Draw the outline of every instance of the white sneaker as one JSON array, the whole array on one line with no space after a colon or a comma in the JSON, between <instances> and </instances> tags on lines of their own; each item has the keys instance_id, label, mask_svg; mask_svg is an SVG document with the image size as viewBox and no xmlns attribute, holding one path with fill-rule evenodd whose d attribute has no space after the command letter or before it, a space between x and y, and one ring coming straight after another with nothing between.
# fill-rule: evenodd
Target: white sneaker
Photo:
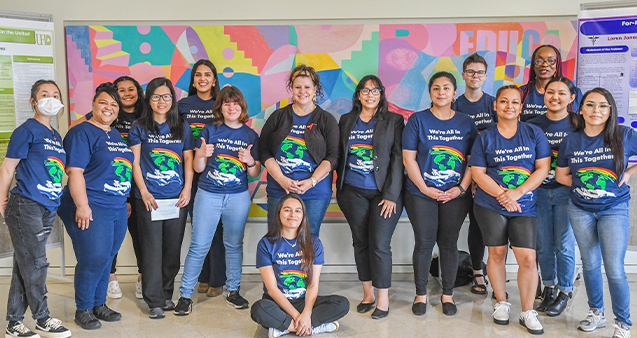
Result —
<instances>
[{"instance_id":1,"label":"white sneaker","mask_svg":"<svg viewBox=\"0 0 637 338\"><path fill-rule=\"evenodd\" d=\"M107 290L107 296L110 298L114 299L118 299L122 297L122 293L117 280L116 280L109 282Z\"/></svg>"},{"instance_id":2,"label":"white sneaker","mask_svg":"<svg viewBox=\"0 0 637 338\"><path fill-rule=\"evenodd\" d=\"M41 338L38 334L34 332L29 329L22 323L18 321L17 324L12 327L7 327L5 333L5 338L21 337L22 338Z\"/></svg>"},{"instance_id":3,"label":"white sneaker","mask_svg":"<svg viewBox=\"0 0 637 338\"><path fill-rule=\"evenodd\" d=\"M56 318L50 318L41 326L36 320L36 331L38 331L42 337L53 338L67 338L72 336L71 331L63 326L61 321Z\"/></svg>"},{"instance_id":4,"label":"white sneaker","mask_svg":"<svg viewBox=\"0 0 637 338\"><path fill-rule=\"evenodd\" d=\"M268 333L268 338L276 338L290 333L289 331L285 330L286 331L281 331L275 328L269 328Z\"/></svg>"},{"instance_id":5,"label":"white sneaker","mask_svg":"<svg viewBox=\"0 0 637 338\"><path fill-rule=\"evenodd\" d=\"M337 321L333 321L333 322L322 324L312 329L312 335L314 335L322 333L328 333L337 331L339 327L339 323Z\"/></svg>"},{"instance_id":6,"label":"white sneaker","mask_svg":"<svg viewBox=\"0 0 637 338\"><path fill-rule=\"evenodd\" d=\"M534 310L528 310L520 313L519 321L520 325L524 326L528 331L529 333L534 334L542 334L544 333L542 324L539 321L537 317L538 313Z\"/></svg>"},{"instance_id":7,"label":"white sneaker","mask_svg":"<svg viewBox=\"0 0 637 338\"><path fill-rule=\"evenodd\" d=\"M135 296L137 299L141 299L143 298L142 289L142 283L139 279L136 283L136 287Z\"/></svg>"},{"instance_id":8,"label":"white sneaker","mask_svg":"<svg viewBox=\"0 0 637 338\"><path fill-rule=\"evenodd\" d=\"M598 308L589 309L589 312L587 316L584 320L580 321L579 329L586 332L590 332L595 330L597 328L602 328L606 326L606 321L604 313L600 313Z\"/></svg>"},{"instance_id":9,"label":"white sneaker","mask_svg":"<svg viewBox=\"0 0 637 338\"><path fill-rule=\"evenodd\" d=\"M494 323L498 324L499 325L508 325L509 323L509 313L511 304L505 301L501 301L503 302L496 303L494 306L494 311L492 315L493 317Z\"/></svg>"},{"instance_id":10,"label":"white sneaker","mask_svg":"<svg viewBox=\"0 0 637 338\"><path fill-rule=\"evenodd\" d=\"M631 334L630 327L626 325L626 324L622 322L616 321L615 326L614 324L615 329L612 338L631 338Z\"/></svg>"}]
</instances>

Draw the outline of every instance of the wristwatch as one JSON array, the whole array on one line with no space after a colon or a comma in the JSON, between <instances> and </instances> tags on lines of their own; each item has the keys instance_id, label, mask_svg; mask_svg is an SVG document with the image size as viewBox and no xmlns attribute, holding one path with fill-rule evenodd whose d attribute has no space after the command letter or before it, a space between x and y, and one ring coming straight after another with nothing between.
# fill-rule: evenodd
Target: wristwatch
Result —
<instances>
[{"instance_id":1,"label":"wristwatch","mask_svg":"<svg viewBox=\"0 0 637 338\"><path fill-rule=\"evenodd\" d=\"M462 184L458 184L457 187L459 188L460 192L460 196L464 196L466 194L466 190L460 185Z\"/></svg>"}]
</instances>

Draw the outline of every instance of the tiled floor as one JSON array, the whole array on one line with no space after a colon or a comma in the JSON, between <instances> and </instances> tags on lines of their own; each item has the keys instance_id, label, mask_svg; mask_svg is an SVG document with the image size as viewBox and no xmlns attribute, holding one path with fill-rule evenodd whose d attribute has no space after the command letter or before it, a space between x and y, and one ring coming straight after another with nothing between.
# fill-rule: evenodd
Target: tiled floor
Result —
<instances>
[{"instance_id":1,"label":"tiled floor","mask_svg":"<svg viewBox=\"0 0 637 338\"><path fill-rule=\"evenodd\" d=\"M320 335L324 337L396 338L401 337L531 337L517 322L520 309L518 292L514 275L509 276L511 280L506 287L512 303L511 322L508 326L495 325L492 321L492 300L486 296L470 294L468 286L457 288L454 295L459 310L455 316L449 317L442 314L440 303L441 288L433 278L430 282L430 298L426 316L416 317L411 312L411 302L414 296L413 275L396 273L390 293L390 316L381 320L372 320L368 314L358 314L354 309L362 296L360 284L352 274L324 274L321 279L320 294L342 294L350 300L350 313L340 321L341 327L336 333ZM53 315L61 319L72 331L75 337L267 337L267 330L258 326L250 319L249 310L236 310L226 304L223 297L208 298L203 294L197 296L193 314L179 318L168 312L163 320L152 320L147 317L147 305L134 297L135 276L120 276L120 285L125 296L118 300L108 300L109 306L123 314L123 320L113 323L104 323L101 329L94 331L84 331L72 321L75 310L73 284L49 278L49 306ZM544 337L610 337L613 333L610 297L607 290L605 296L609 326L591 333L586 333L576 330L577 323L586 316L588 310L583 280L575 282L574 297L563 315L555 318L540 316L545 329ZM243 275L242 293L251 303L261 297L262 287L258 275ZM10 277L0 277L0 303L5 304L10 281ZM632 298L637 299L637 275L628 275ZM34 324L29 312L24 323L33 328ZM637 301L631 303L631 313L637 313ZM2 311L0 316L4 317L6 313ZM633 328L633 337L637 336ZM177 290L174 299L178 298Z\"/></svg>"}]
</instances>

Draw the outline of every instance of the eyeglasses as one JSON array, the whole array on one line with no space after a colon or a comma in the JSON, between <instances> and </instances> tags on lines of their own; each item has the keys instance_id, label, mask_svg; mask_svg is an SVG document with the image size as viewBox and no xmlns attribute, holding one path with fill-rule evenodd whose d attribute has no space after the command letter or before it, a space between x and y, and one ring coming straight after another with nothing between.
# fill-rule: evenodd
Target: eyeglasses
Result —
<instances>
[{"instance_id":1,"label":"eyeglasses","mask_svg":"<svg viewBox=\"0 0 637 338\"><path fill-rule=\"evenodd\" d=\"M534 60L534 64L537 66L539 66L545 63L545 62L549 64L551 66L555 65L557 63L557 59L544 59L538 58Z\"/></svg>"},{"instance_id":2,"label":"eyeglasses","mask_svg":"<svg viewBox=\"0 0 637 338\"><path fill-rule=\"evenodd\" d=\"M464 72L467 76L472 77L476 75L479 77L482 77L486 75L486 71L481 70L477 71L469 69L470 70L465 70L465 72Z\"/></svg>"},{"instance_id":3,"label":"eyeglasses","mask_svg":"<svg viewBox=\"0 0 637 338\"><path fill-rule=\"evenodd\" d=\"M380 94L381 92L382 91L378 88L376 88L370 89L365 88L361 90L361 93L364 95L369 95L370 93L375 96Z\"/></svg>"},{"instance_id":4,"label":"eyeglasses","mask_svg":"<svg viewBox=\"0 0 637 338\"><path fill-rule=\"evenodd\" d=\"M150 100L154 102L158 102L162 97L165 102L168 102L172 100L172 95L170 94L165 94L161 95L157 94L155 94L150 97Z\"/></svg>"},{"instance_id":5,"label":"eyeglasses","mask_svg":"<svg viewBox=\"0 0 637 338\"><path fill-rule=\"evenodd\" d=\"M587 102L582 106L583 110L590 111L594 111L596 107L598 108L600 112L606 112L610 109L610 105L607 103L602 103L596 104L592 102Z\"/></svg>"}]
</instances>

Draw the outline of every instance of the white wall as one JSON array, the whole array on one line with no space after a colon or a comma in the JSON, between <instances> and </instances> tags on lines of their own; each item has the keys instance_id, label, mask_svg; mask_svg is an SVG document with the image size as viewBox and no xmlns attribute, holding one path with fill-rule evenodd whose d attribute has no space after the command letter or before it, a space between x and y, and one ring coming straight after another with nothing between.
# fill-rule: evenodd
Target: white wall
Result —
<instances>
[{"instance_id":1,"label":"white wall","mask_svg":"<svg viewBox=\"0 0 637 338\"><path fill-rule=\"evenodd\" d=\"M177 2L173 0L120 0L98 1L62 0L53 1L33 0L0 0L0 10L49 14L53 15L55 27L57 81L64 93L67 88L64 27L65 23L79 23L122 24L146 22L150 24L254 24L343 23L406 23L529 20L576 18L581 0L556 1L552 0L518 1L484 0L477 2L473 0L442 1L422 0L326 0L318 1L250 0ZM322 229L322 238L337 239L326 244L327 260L337 263L325 271L342 272L355 272L349 229L346 224L326 223ZM393 240L394 261L397 272L410 270L413 233L408 222L400 222ZM246 264L254 264L254 251L257 241L265 231L265 224L252 222L247 225L245 244ZM121 248L118 265L120 273L136 273L134 255L128 234ZM66 266L71 268L76 264L70 240L66 235L65 253L67 258ZM51 249L47 255L53 268L60 266L60 249ZM0 274L10 274L11 258L0 259ZM190 233L188 228L182 253L183 260L190 240ZM460 248L466 248L466 226L459 242ZM637 258L629 255L626 262L637 269ZM64 134L67 128L63 122L59 129ZM66 113L59 120L68 121ZM257 272L247 268L245 272ZM189 2L192 6L183 6ZM56 268L51 273L58 273Z\"/></svg>"}]
</instances>

